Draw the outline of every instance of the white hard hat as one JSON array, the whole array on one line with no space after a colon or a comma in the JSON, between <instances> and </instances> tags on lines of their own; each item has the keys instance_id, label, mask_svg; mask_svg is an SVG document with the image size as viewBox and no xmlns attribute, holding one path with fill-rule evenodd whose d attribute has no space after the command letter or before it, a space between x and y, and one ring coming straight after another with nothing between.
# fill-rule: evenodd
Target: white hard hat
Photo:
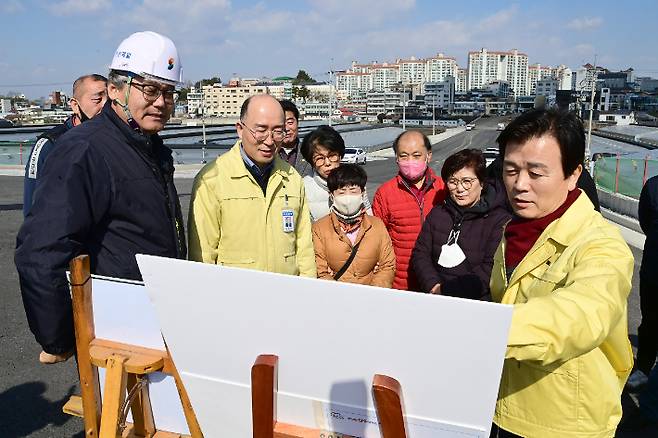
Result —
<instances>
[{"instance_id":1,"label":"white hard hat","mask_svg":"<svg viewBox=\"0 0 658 438\"><path fill-rule=\"evenodd\" d=\"M122 41L115 53L109 69L130 72L140 76L173 85L180 85L182 81L182 67L178 52L172 40L167 37L152 31L135 32Z\"/></svg>"}]
</instances>

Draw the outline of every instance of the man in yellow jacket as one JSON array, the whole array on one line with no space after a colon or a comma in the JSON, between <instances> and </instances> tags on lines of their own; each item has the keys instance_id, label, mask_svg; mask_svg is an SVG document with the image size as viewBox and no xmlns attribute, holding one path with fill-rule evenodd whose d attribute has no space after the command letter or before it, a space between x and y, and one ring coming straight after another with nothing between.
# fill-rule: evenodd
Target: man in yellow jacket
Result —
<instances>
[{"instance_id":1,"label":"man in yellow jacket","mask_svg":"<svg viewBox=\"0 0 658 438\"><path fill-rule=\"evenodd\" d=\"M627 333L627 297L630 291L634 263L632 254L616 227L608 223L576 185L583 164L585 139L582 123L575 114L548 110L535 110L519 116L500 134L498 141L503 158L503 178L514 216L505 229L504 237L495 256L490 289L494 301L514 305L514 310L492 432L493 437L613 437L621 417L621 393L633 363L632 352Z\"/></svg>"},{"instance_id":2,"label":"man in yellow jacket","mask_svg":"<svg viewBox=\"0 0 658 438\"><path fill-rule=\"evenodd\" d=\"M283 110L279 102L269 95L258 95L247 99L242 106L240 120L237 124L238 140L231 150L205 166L195 178L189 216L189 259L197 261L316 278L315 258L312 241L310 215L305 196L304 185L300 176L292 167L278 156L278 149L285 136Z\"/></svg>"}]
</instances>

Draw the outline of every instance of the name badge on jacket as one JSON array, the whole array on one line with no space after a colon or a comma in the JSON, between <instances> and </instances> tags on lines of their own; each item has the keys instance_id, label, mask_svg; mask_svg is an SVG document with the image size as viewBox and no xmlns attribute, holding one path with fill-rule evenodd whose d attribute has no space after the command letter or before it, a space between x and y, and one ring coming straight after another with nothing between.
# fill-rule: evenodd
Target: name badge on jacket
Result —
<instances>
[{"instance_id":1,"label":"name badge on jacket","mask_svg":"<svg viewBox=\"0 0 658 438\"><path fill-rule=\"evenodd\" d=\"M291 209L286 209L282 210L282 217L283 231L287 233L294 232L295 227L294 222L294 211Z\"/></svg>"}]
</instances>

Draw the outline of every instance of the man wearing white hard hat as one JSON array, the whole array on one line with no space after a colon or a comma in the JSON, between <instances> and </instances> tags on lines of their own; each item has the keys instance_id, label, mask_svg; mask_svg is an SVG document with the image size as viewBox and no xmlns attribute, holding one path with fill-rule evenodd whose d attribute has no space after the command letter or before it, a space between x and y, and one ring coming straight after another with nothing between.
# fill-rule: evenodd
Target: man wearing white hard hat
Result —
<instances>
[{"instance_id":1,"label":"man wearing white hard hat","mask_svg":"<svg viewBox=\"0 0 658 438\"><path fill-rule=\"evenodd\" d=\"M186 250L180 205L173 178L174 169L171 150L164 146L157 133L164 128L174 109L175 87L181 82L182 74L181 62L175 45L169 38L154 32L138 32L125 39L114 53L108 79L108 100L99 115L59 138L57 147L50 156L32 211L19 231L15 256L25 310L30 328L43 350L39 359L46 364L65 360L72 354L75 345L70 296L65 272L71 259L80 254L89 254L93 274L139 280L141 276L134 255L140 253L185 259Z\"/></svg>"}]
</instances>

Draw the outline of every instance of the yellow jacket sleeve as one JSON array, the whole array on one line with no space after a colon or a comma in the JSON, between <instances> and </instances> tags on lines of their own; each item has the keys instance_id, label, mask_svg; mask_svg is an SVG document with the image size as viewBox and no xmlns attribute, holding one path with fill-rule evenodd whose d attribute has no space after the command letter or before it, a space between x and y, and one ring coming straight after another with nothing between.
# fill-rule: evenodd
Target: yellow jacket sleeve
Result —
<instances>
[{"instance_id":1,"label":"yellow jacket sleeve","mask_svg":"<svg viewBox=\"0 0 658 438\"><path fill-rule=\"evenodd\" d=\"M628 295L630 291L634 262L632 254L622 239L605 237L588 242L574 251L563 286L557 286L550 294L530 299L527 303L515 304L506 357L522 361L536 361L545 366L555 363L562 363L593 350L603 343L624 314ZM536 281L551 281L542 278Z\"/></svg>"},{"instance_id":2,"label":"yellow jacket sleeve","mask_svg":"<svg viewBox=\"0 0 658 438\"><path fill-rule=\"evenodd\" d=\"M204 179L202 172L195 180L190 203L188 222L188 252L190 260L216 264L217 262L217 251L221 234L221 218L219 202L214 193L212 179Z\"/></svg>"}]
</instances>

